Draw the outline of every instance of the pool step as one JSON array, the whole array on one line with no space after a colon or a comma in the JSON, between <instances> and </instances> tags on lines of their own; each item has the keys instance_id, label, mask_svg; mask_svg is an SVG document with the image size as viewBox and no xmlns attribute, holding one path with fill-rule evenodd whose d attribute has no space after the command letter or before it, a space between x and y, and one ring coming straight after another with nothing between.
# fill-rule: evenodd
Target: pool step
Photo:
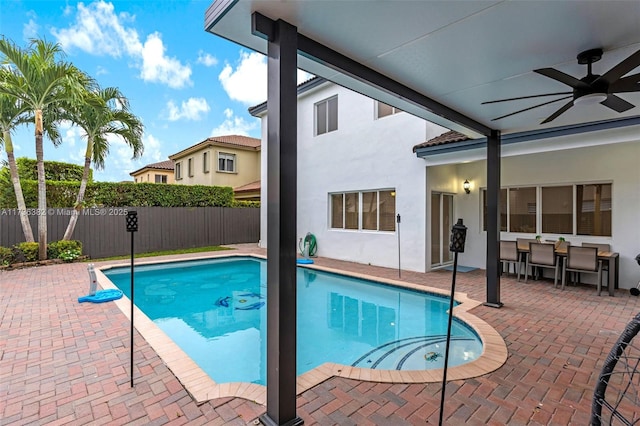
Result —
<instances>
[{"instance_id":1,"label":"pool step","mask_svg":"<svg viewBox=\"0 0 640 426\"><path fill-rule=\"evenodd\" d=\"M357 367L374 369L395 370L415 370L441 368L444 364L444 358L446 343L446 335L438 335L434 336L419 336L401 339L384 344L366 353L353 363L352 366ZM451 336L452 347L450 354L450 359L457 356L464 358L464 353L457 354L455 342L464 341L473 341L471 338Z\"/></svg>"}]
</instances>

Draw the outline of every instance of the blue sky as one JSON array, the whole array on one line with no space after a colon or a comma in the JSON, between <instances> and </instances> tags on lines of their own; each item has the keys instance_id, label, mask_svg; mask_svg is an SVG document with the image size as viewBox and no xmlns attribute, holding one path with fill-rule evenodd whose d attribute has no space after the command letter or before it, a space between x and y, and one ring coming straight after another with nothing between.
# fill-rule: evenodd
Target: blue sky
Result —
<instances>
[{"instance_id":1,"label":"blue sky","mask_svg":"<svg viewBox=\"0 0 640 426\"><path fill-rule=\"evenodd\" d=\"M145 153L139 160L131 160L131 150L117 138L110 139L110 152L103 171L94 170L94 179L105 181L131 180L130 172L150 163L165 160L171 155L210 136L235 134L260 137L260 122L247 112L247 107L266 101L266 61L263 56L204 31L204 14L211 0L146 1L142 0L81 2L48 0L33 1L2 0L0 4L0 33L24 48L33 37L60 43L66 53L66 59L93 77L104 87L117 86L130 101L132 111L141 119L145 127L144 139ZM62 125L64 140L61 146L54 148L50 141L45 141L45 159L82 164L86 145L76 128ZM13 135L17 156L35 157L33 127L26 127ZM301 81L308 76L299 75ZM0 158L7 159L2 151Z\"/></svg>"}]
</instances>

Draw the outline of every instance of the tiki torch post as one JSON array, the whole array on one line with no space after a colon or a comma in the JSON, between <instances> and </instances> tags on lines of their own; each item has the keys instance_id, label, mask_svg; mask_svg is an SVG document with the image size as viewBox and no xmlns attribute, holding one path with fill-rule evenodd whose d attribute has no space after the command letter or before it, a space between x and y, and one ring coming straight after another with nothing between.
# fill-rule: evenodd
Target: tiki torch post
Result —
<instances>
[{"instance_id":1,"label":"tiki torch post","mask_svg":"<svg viewBox=\"0 0 640 426\"><path fill-rule=\"evenodd\" d=\"M136 211L128 211L126 218L126 229L131 235L131 252L130 271L131 269L130 294L131 307L130 316L130 323L131 327L130 334L130 367L131 379L130 383L132 388L134 386L133 373L134 343L134 233L138 231L138 220Z\"/></svg>"},{"instance_id":2,"label":"tiki torch post","mask_svg":"<svg viewBox=\"0 0 640 426\"><path fill-rule=\"evenodd\" d=\"M439 425L443 425L443 416L446 386L447 378L448 360L450 348L451 333L453 313L455 288L458 256L458 253L464 252L464 248L467 228L463 224L463 220L459 218L457 223L453 226L450 241L450 251L454 253L454 259L449 311L446 343L445 352L443 376L439 419Z\"/></svg>"}]
</instances>

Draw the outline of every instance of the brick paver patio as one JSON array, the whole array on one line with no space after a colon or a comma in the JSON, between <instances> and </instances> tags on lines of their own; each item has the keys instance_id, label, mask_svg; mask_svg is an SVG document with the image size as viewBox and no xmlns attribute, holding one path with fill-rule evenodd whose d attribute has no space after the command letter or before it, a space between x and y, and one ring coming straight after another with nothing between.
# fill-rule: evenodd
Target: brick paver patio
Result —
<instances>
[{"instance_id":1,"label":"brick paver patio","mask_svg":"<svg viewBox=\"0 0 640 426\"><path fill-rule=\"evenodd\" d=\"M137 334L135 341L135 388L130 387L129 356L129 321L113 303L95 304L77 304L77 297L86 294L88 286L87 264L73 263L0 272L0 425L38 424L65 425L133 424L146 425L175 424L240 425L251 424L265 410L264 406L238 398L224 398L197 405L181 384L146 342ZM499 309L480 306L470 311L497 329L505 340L509 353L506 364L494 372L477 378L450 382L447 387L445 417L447 424L496 425L588 425L593 389L603 361L624 326L640 309L640 298L631 296L627 290L618 290L615 297L597 296L593 286L569 287L563 291L554 288L549 280L518 282L509 276L502 279L501 299L505 306ZM440 398L440 384L383 384L334 377L298 396L298 413L308 425L398 425L437 424ZM457 274L457 289L480 301L485 299L484 270ZM329 267L395 279L398 270L382 268L318 258L317 263ZM443 271L424 274L402 271L402 280L449 290L452 273ZM250 246L242 246L243 251L262 252Z\"/></svg>"}]
</instances>

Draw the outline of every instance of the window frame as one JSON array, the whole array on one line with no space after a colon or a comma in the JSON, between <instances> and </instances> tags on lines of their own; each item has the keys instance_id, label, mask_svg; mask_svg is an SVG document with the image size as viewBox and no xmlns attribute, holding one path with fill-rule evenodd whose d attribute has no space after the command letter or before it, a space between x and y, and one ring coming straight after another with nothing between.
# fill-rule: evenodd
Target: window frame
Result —
<instances>
[{"instance_id":1,"label":"window frame","mask_svg":"<svg viewBox=\"0 0 640 426\"><path fill-rule=\"evenodd\" d=\"M189 158L187 161L188 177L192 177L194 176L193 167L193 158Z\"/></svg>"},{"instance_id":2,"label":"window frame","mask_svg":"<svg viewBox=\"0 0 640 426\"><path fill-rule=\"evenodd\" d=\"M400 109L382 102L375 100L374 103L374 119L376 120L391 116L399 113L404 112L404 111ZM391 108L391 113L382 115L380 115L380 105L383 105L388 107Z\"/></svg>"},{"instance_id":3,"label":"window frame","mask_svg":"<svg viewBox=\"0 0 640 426\"><path fill-rule=\"evenodd\" d=\"M209 153L210 152L207 151L203 152L203 173L208 173L210 172L209 161Z\"/></svg>"},{"instance_id":4,"label":"window frame","mask_svg":"<svg viewBox=\"0 0 640 426\"><path fill-rule=\"evenodd\" d=\"M177 180L181 180L183 179L182 175L182 171L181 168L182 162L175 162L174 168L175 178Z\"/></svg>"},{"instance_id":5,"label":"window frame","mask_svg":"<svg viewBox=\"0 0 640 426\"><path fill-rule=\"evenodd\" d=\"M328 226L329 230L357 232L395 233L397 229L395 217L397 212L396 205L397 197L395 188L378 189L354 191L332 192L328 194L329 205L328 214ZM381 207L381 200L384 202L390 198L394 199L392 217L393 230L382 230L381 218L385 213ZM352 221L348 218L349 209L347 207L348 198L354 195L358 198L355 208L357 217L357 227L348 226ZM375 198L375 207L369 212L365 211L364 205L365 201L365 194L374 194ZM370 214L375 210L375 229L371 225L371 216L369 219L369 225L365 229L365 215ZM341 219L336 221L336 217L334 210L334 203L339 197L340 203ZM335 222L341 223L341 226L334 226ZM380 194L389 193L389 198Z\"/></svg>"},{"instance_id":6,"label":"window frame","mask_svg":"<svg viewBox=\"0 0 640 426\"><path fill-rule=\"evenodd\" d=\"M611 238L613 233L612 223L613 219L613 181L598 181L596 182L581 182L550 184L522 185L505 187L501 187L501 193L506 190L506 195L504 200L500 196L500 202L499 211L506 202L506 220L501 225L500 232L505 232L517 234L535 234L560 235L572 237L596 237ZM602 231L598 234L588 233L581 233L579 227L578 187L587 187L589 186L609 186L610 199L602 199L601 203L605 203L606 209L600 209L599 212L609 212L607 220L603 227L607 232ZM542 201L544 188L557 188L559 187L571 187L572 196L571 201L572 205L571 232L543 231L543 218L544 206ZM535 188L536 192L536 206L535 231L530 232L511 230L511 218L509 198L510 190L517 188ZM486 232L486 187L481 189L480 204L481 208L480 210L482 225L482 231Z\"/></svg>"},{"instance_id":7,"label":"window frame","mask_svg":"<svg viewBox=\"0 0 640 426\"><path fill-rule=\"evenodd\" d=\"M168 182L167 175L161 174L155 174L154 177L154 183L167 184ZM160 182L158 182L158 178L160 178Z\"/></svg>"},{"instance_id":8,"label":"window frame","mask_svg":"<svg viewBox=\"0 0 640 426\"><path fill-rule=\"evenodd\" d=\"M218 151L217 156L217 172L224 173L237 173L237 158L236 154L232 153ZM233 165L232 170L227 170L226 168L230 159ZM220 168L220 159L224 159L225 169Z\"/></svg>"},{"instance_id":9,"label":"window frame","mask_svg":"<svg viewBox=\"0 0 640 426\"><path fill-rule=\"evenodd\" d=\"M318 136L336 131L339 129L339 113L338 94L328 97L314 104L313 115L314 113L314 136ZM330 102L335 101L335 128L331 128L331 120L334 114L330 114ZM320 120L319 113L324 108L324 122L323 130L321 133L319 124Z\"/></svg>"}]
</instances>

